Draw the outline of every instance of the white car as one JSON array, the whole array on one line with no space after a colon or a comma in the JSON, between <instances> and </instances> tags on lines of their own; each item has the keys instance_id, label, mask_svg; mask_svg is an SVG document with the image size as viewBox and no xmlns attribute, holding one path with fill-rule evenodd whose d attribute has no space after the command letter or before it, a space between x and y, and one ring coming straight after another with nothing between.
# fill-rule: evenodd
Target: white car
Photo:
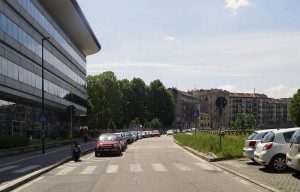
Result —
<instances>
[{"instance_id":1,"label":"white car","mask_svg":"<svg viewBox=\"0 0 300 192\"><path fill-rule=\"evenodd\" d=\"M254 160L254 152L258 143L267 135L267 133L275 129L266 129L264 130L257 130L252 133L246 140L245 143L245 147L243 149L243 156L252 160L253 162Z\"/></svg>"},{"instance_id":2,"label":"white car","mask_svg":"<svg viewBox=\"0 0 300 192\"><path fill-rule=\"evenodd\" d=\"M285 170L287 166L286 161L286 155L289 144L288 142L289 142L293 134L296 130L300 130L300 128L290 128L286 129L281 129L270 131L264 138L261 142L257 144L256 149L254 152L254 160L260 164L268 167L275 171L281 171Z\"/></svg>"},{"instance_id":3,"label":"white car","mask_svg":"<svg viewBox=\"0 0 300 192\"><path fill-rule=\"evenodd\" d=\"M293 135L291 140L290 143L287 154L287 166L291 168L296 170L296 171L300 172L300 130L297 130Z\"/></svg>"},{"instance_id":4,"label":"white car","mask_svg":"<svg viewBox=\"0 0 300 192\"><path fill-rule=\"evenodd\" d=\"M174 135L174 130L167 130L167 135Z\"/></svg>"}]
</instances>

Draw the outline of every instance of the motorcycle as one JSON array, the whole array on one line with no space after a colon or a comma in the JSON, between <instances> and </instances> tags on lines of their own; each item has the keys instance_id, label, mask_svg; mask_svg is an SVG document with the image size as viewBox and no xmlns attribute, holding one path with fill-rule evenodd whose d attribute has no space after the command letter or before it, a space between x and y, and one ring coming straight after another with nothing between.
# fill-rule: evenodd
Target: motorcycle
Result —
<instances>
[{"instance_id":1,"label":"motorcycle","mask_svg":"<svg viewBox=\"0 0 300 192\"><path fill-rule=\"evenodd\" d=\"M79 159L81 155L81 150L80 146L78 142L75 142L74 145L73 152L72 153L74 162L80 161L79 160Z\"/></svg>"}]
</instances>

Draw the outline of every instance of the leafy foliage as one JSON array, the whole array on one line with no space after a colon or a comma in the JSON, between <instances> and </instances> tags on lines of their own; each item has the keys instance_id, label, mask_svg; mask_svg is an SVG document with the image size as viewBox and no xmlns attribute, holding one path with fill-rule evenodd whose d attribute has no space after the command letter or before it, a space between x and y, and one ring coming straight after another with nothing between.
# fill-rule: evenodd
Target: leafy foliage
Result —
<instances>
[{"instance_id":1,"label":"leafy foliage","mask_svg":"<svg viewBox=\"0 0 300 192\"><path fill-rule=\"evenodd\" d=\"M291 100L288 105L289 115L290 113L290 119L295 126L300 126L300 88L299 90L298 88L297 93L294 94Z\"/></svg>"},{"instance_id":2,"label":"leafy foliage","mask_svg":"<svg viewBox=\"0 0 300 192\"><path fill-rule=\"evenodd\" d=\"M255 124L257 124L255 118L252 114L244 113L239 113L237 116L237 118L230 126L231 129L256 129L257 125Z\"/></svg>"},{"instance_id":3,"label":"leafy foliage","mask_svg":"<svg viewBox=\"0 0 300 192\"><path fill-rule=\"evenodd\" d=\"M136 124L143 125L147 127L150 127L152 121L156 123L155 126L169 125L173 122L174 116L175 104L171 95L160 81L156 80L150 83L148 87L143 80L139 78L134 78L130 81L126 79L118 80L112 71L108 71L101 74L87 77L87 98L88 120L89 129L98 129L96 128L106 129L114 124L117 128L121 128L130 124Z\"/></svg>"}]
</instances>

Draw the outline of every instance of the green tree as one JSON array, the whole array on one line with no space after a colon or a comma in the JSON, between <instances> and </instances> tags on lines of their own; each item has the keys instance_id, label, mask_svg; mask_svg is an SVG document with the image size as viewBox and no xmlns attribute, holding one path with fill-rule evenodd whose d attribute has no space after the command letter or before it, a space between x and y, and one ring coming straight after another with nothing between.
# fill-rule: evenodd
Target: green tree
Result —
<instances>
[{"instance_id":1,"label":"green tree","mask_svg":"<svg viewBox=\"0 0 300 192\"><path fill-rule=\"evenodd\" d=\"M131 85L129 81L130 80L124 79L122 80L118 80L119 87L122 94L122 99L123 117L123 124L128 125L129 125L131 120L132 120L132 116L130 114L130 107L131 89Z\"/></svg>"},{"instance_id":2,"label":"green tree","mask_svg":"<svg viewBox=\"0 0 300 192\"><path fill-rule=\"evenodd\" d=\"M128 99L128 115L131 120L137 117L142 124L143 124L146 118L146 89L147 89L146 85L142 79L138 78L134 78L134 79L130 81L130 87L131 93L129 98Z\"/></svg>"},{"instance_id":3,"label":"green tree","mask_svg":"<svg viewBox=\"0 0 300 192\"><path fill-rule=\"evenodd\" d=\"M150 122L151 128L156 129L160 129L160 128L162 125L161 121L157 118L155 118Z\"/></svg>"},{"instance_id":4,"label":"green tree","mask_svg":"<svg viewBox=\"0 0 300 192\"><path fill-rule=\"evenodd\" d=\"M112 71L108 71L98 75L92 76L88 76L87 79L88 84L87 88L88 108L88 117L89 125L93 128L103 128L101 129L107 128L109 120L113 121L117 125L122 126L123 109L122 106L122 94L119 88L116 77Z\"/></svg>"},{"instance_id":5,"label":"green tree","mask_svg":"<svg viewBox=\"0 0 300 192\"><path fill-rule=\"evenodd\" d=\"M298 88L297 93L294 94L288 105L289 115L290 113L290 119L292 123L296 126L300 126L300 88L299 90Z\"/></svg>"},{"instance_id":6,"label":"green tree","mask_svg":"<svg viewBox=\"0 0 300 192\"><path fill-rule=\"evenodd\" d=\"M175 102L174 102L171 94L170 93L161 82L160 80L155 80L150 83L147 104L148 102L148 108L150 116L150 119L158 118L164 126L168 126L169 125L173 122L174 118Z\"/></svg>"},{"instance_id":7,"label":"green tree","mask_svg":"<svg viewBox=\"0 0 300 192\"><path fill-rule=\"evenodd\" d=\"M232 123L231 122L230 128L233 129L256 129L257 125L256 127L256 122L255 118L252 114L244 113L238 113L236 120Z\"/></svg>"}]
</instances>

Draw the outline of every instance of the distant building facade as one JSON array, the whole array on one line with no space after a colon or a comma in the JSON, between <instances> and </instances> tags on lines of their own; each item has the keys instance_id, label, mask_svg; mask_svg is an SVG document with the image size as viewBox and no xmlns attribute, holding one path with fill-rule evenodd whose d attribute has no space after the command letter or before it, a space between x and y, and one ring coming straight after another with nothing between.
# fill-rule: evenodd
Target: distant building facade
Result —
<instances>
[{"instance_id":1,"label":"distant building facade","mask_svg":"<svg viewBox=\"0 0 300 192\"><path fill-rule=\"evenodd\" d=\"M175 102L175 106L176 106L174 117L173 127L181 130L183 129L198 128L199 126L199 117L196 118L191 116L194 109L200 109L198 98L191 94L186 92L181 91L175 88L169 88L168 90L171 94Z\"/></svg>"},{"instance_id":2,"label":"distant building facade","mask_svg":"<svg viewBox=\"0 0 300 192\"><path fill-rule=\"evenodd\" d=\"M37 138L40 138L41 130L38 116L41 112L42 104L42 58L44 58L44 73L45 113L47 113L49 118L46 124L46 137L63 126L61 122L66 118L66 107L73 104L77 109L76 116L85 115L87 111L86 100L86 57L99 51L101 47L76 1L46 0L41 1L33 0L2 0L0 4L0 94L0 135L9 134L17 134L21 135L30 134Z\"/></svg>"},{"instance_id":3,"label":"distant building facade","mask_svg":"<svg viewBox=\"0 0 300 192\"><path fill-rule=\"evenodd\" d=\"M201 113L206 113L211 115L211 129L217 129L221 127L230 127L230 123L235 121L239 113L247 113L251 114L255 117L258 127L263 128L282 128L291 127L292 125L289 121L288 107L288 103L291 99L276 99L268 98L265 94L251 93L232 93L219 89L213 89L209 90L197 90L189 92L199 98L201 108L200 106ZM217 97L225 97L227 100L227 105L222 111L222 115L220 115L220 110L216 106L216 101Z\"/></svg>"}]
</instances>

